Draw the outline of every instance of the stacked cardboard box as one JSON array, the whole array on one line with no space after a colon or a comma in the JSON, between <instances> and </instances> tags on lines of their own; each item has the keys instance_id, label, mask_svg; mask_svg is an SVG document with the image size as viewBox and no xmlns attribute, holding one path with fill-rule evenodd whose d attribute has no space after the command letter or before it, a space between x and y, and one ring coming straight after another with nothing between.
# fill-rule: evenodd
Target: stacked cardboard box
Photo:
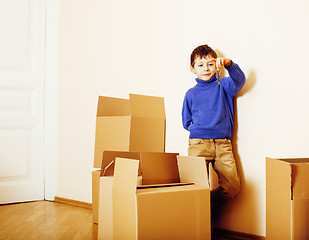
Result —
<instances>
[{"instance_id":1,"label":"stacked cardboard box","mask_svg":"<svg viewBox=\"0 0 309 240\"><path fill-rule=\"evenodd\" d=\"M102 161L104 151L130 151L165 152L165 116L164 99L160 97L147 96L134 94L130 94L128 99L99 96L98 100L96 122L95 146L94 157L94 167L99 169L92 172L92 195L93 217L93 222L98 224L99 188L99 184Z\"/></svg>"},{"instance_id":2,"label":"stacked cardboard box","mask_svg":"<svg viewBox=\"0 0 309 240\"><path fill-rule=\"evenodd\" d=\"M266 158L266 235L267 239L283 239L294 240L309 239L308 219L309 213L309 159L280 159Z\"/></svg>"},{"instance_id":3,"label":"stacked cardboard box","mask_svg":"<svg viewBox=\"0 0 309 240\"><path fill-rule=\"evenodd\" d=\"M130 94L130 100L104 97L99 97L96 127L96 141L94 166L100 169L93 172L93 212L94 222L99 222L98 231L99 239L150 239L154 238L159 239L210 239L210 196L206 163L204 158L184 157L174 153L165 153L165 115L163 98Z\"/></svg>"}]
</instances>

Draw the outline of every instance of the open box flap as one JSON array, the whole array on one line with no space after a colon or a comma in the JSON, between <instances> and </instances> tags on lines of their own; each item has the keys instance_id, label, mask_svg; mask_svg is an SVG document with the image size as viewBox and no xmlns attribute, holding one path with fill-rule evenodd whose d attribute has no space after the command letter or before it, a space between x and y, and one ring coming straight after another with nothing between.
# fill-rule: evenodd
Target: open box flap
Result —
<instances>
[{"instance_id":1,"label":"open box flap","mask_svg":"<svg viewBox=\"0 0 309 240\"><path fill-rule=\"evenodd\" d=\"M292 190L293 195L293 199L305 199L309 200L309 162L300 162L302 163L297 163L291 164L292 170L292 186L293 192Z\"/></svg>"},{"instance_id":2,"label":"open box flap","mask_svg":"<svg viewBox=\"0 0 309 240\"><path fill-rule=\"evenodd\" d=\"M165 119L165 115L164 98L160 97L149 96L133 94L130 94L129 96L131 115L132 116L146 117L150 118Z\"/></svg>"},{"instance_id":3,"label":"open box flap","mask_svg":"<svg viewBox=\"0 0 309 240\"><path fill-rule=\"evenodd\" d=\"M181 156L177 156L179 173L181 183L182 182L192 182L195 184L200 186L209 188L208 174L206 162L206 161L204 157Z\"/></svg>"},{"instance_id":4,"label":"open box flap","mask_svg":"<svg viewBox=\"0 0 309 240\"><path fill-rule=\"evenodd\" d=\"M138 152L119 151L105 151L103 152L102 163L101 176L110 176L114 175L114 164L113 162L115 161L116 157L131 159L139 160L140 158L140 153Z\"/></svg>"},{"instance_id":5,"label":"open box flap","mask_svg":"<svg viewBox=\"0 0 309 240\"><path fill-rule=\"evenodd\" d=\"M113 209L114 239L137 239L136 232L136 193L137 179L138 175L139 161L135 160L120 158L116 157L115 166L113 188Z\"/></svg>"},{"instance_id":6,"label":"open box flap","mask_svg":"<svg viewBox=\"0 0 309 240\"><path fill-rule=\"evenodd\" d=\"M121 117L100 117L96 119L96 131L95 140L94 163L94 167L101 168L102 160L102 155L104 150L117 151L127 151L129 148L129 142L128 140L130 136L130 116L125 116Z\"/></svg>"},{"instance_id":7,"label":"open box flap","mask_svg":"<svg viewBox=\"0 0 309 240\"><path fill-rule=\"evenodd\" d=\"M291 164L287 162L278 159L268 158L267 156L266 161L266 188L279 193L284 196L289 197L287 198L292 199L292 171Z\"/></svg>"},{"instance_id":8,"label":"open box flap","mask_svg":"<svg viewBox=\"0 0 309 240\"><path fill-rule=\"evenodd\" d=\"M97 117L106 116L129 116L130 114L130 104L129 99L115 98L111 97L99 96L98 100L97 113Z\"/></svg>"},{"instance_id":9,"label":"open box flap","mask_svg":"<svg viewBox=\"0 0 309 240\"><path fill-rule=\"evenodd\" d=\"M143 181L143 185L155 184L174 183L180 183L177 163L177 157L178 153L169 153L149 152L141 152L141 164Z\"/></svg>"},{"instance_id":10,"label":"open box flap","mask_svg":"<svg viewBox=\"0 0 309 240\"><path fill-rule=\"evenodd\" d=\"M309 198L309 158L281 159L266 158L266 186L267 188L280 193L285 196L288 196L291 200L296 199L302 199Z\"/></svg>"},{"instance_id":11,"label":"open box flap","mask_svg":"<svg viewBox=\"0 0 309 240\"><path fill-rule=\"evenodd\" d=\"M130 151L151 152L165 152L165 120L163 119L148 118L142 117L131 116L131 123L130 127L131 131L130 138Z\"/></svg>"}]
</instances>

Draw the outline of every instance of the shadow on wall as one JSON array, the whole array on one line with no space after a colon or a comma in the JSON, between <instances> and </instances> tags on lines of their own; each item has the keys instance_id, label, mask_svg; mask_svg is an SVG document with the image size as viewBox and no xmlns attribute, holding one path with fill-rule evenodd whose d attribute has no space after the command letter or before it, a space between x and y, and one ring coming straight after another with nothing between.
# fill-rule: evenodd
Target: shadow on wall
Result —
<instances>
[{"instance_id":1,"label":"shadow on wall","mask_svg":"<svg viewBox=\"0 0 309 240\"><path fill-rule=\"evenodd\" d=\"M241 189L238 195L231 201L226 204L222 209L220 216L219 215L215 224L218 227L227 228L231 226L238 228L245 229L249 233L253 233L258 232L259 228L259 212L258 207L256 187L252 184L246 181L242 165L240 156L238 150L238 122L237 99L241 97L251 90L254 86L256 82L256 74L252 70L247 77L246 83L242 89L238 93L234 98L234 128L232 137L232 141L233 151L237 166L238 172L240 177L241 185ZM238 217L236 222L234 217Z\"/></svg>"},{"instance_id":2,"label":"shadow on wall","mask_svg":"<svg viewBox=\"0 0 309 240\"><path fill-rule=\"evenodd\" d=\"M238 98L243 96L253 88L256 82L256 75L254 71L251 71L247 77L245 85L243 87L234 98L234 128L232 137L232 141L233 151L237 166L238 172L240 177L241 185L241 189L234 199L229 202L224 206L222 208L214 223L216 227L220 228L224 228L233 230L235 229L240 230L245 229L249 233L253 233L258 232L259 228L259 212L257 198L258 200L256 188L253 184L246 181L240 157L238 150L238 115L237 102ZM212 169L211 170L210 175L211 189L214 189L217 185L218 180L216 175ZM220 78L223 78L225 75L225 71L223 68L220 72ZM225 57L222 53L216 49L218 57Z\"/></svg>"}]
</instances>

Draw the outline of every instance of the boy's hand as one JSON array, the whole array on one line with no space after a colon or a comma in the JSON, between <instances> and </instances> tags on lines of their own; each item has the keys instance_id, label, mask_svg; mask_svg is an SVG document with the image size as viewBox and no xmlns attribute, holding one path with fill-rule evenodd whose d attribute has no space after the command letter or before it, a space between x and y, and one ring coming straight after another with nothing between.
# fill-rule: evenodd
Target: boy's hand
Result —
<instances>
[{"instance_id":1,"label":"boy's hand","mask_svg":"<svg viewBox=\"0 0 309 240\"><path fill-rule=\"evenodd\" d=\"M217 58L216 61L216 70L219 71L222 66L229 67L230 67L232 63L230 59L222 57L221 58Z\"/></svg>"}]
</instances>

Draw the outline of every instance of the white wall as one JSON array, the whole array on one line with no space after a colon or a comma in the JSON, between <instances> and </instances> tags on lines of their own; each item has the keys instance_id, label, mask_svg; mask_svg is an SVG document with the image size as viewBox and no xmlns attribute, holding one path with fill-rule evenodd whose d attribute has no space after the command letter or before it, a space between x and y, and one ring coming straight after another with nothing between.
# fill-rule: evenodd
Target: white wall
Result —
<instances>
[{"instance_id":1,"label":"white wall","mask_svg":"<svg viewBox=\"0 0 309 240\"><path fill-rule=\"evenodd\" d=\"M307 92L309 85L309 79L306 73L309 53L308 41L309 3L303 0L264 0L258 1L236 0L211 1L185 0L113 0L64 0L60 2L59 37L59 97L57 183L56 196L82 201L91 202L91 176L94 148L95 116L98 95L121 97L127 97L129 93L163 96L165 100L167 119L167 134L166 151L187 154L187 141L188 133L181 127L181 110L183 97L187 89L195 84L194 77L189 70L189 58L192 50L199 45L207 43L223 55L238 63L247 76L247 82L237 99L237 112L234 139L235 151L243 186L242 193L225 209L226 215L218 226L233 230L265 236L265 157L308 157L309 115L307 104L309 100Z\"/></svg>"}]
</instances>

